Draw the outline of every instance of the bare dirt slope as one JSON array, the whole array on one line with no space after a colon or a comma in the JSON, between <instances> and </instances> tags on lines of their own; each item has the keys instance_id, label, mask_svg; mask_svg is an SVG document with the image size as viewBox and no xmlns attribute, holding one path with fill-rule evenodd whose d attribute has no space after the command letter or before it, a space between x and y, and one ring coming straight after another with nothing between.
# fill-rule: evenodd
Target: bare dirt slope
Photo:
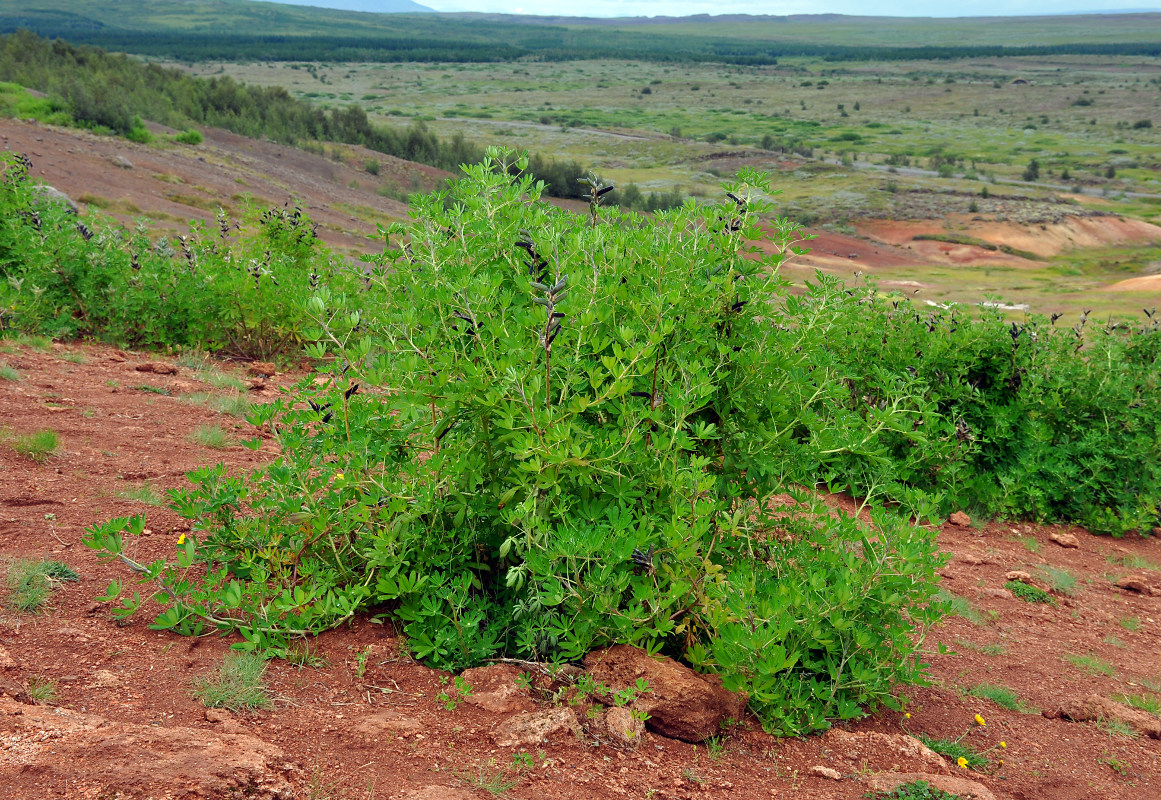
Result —
<instances>
[{"instance_id":1,"label":"bare dirt slope","mask_svg":"<svg viewBox=\"0 0 1161 800\"><path fill-rule=\"evenodd\" d=\"M351 251L364 252L373 249L376 224L407 217L406 204L379 194L380 190L402 196L418 190L428 191L449 175L444 171L352 146L341 146L341 161L291 147L242 137L219 129L204 129L205 141L197 146L155 142L146 146L118 138L0 118L0 149L25 153L33 163L32 174L66 193L84 208L94 206L125 220L148 215L162 226L182 230L194 219L212 222L220 206L236 217L251 197L263 206L288 204L301 206L320 227L319 236L330 244ZM369 160L380 164L377 176L365 171Z\"/></svg>"},{"instance_id":2,"label":"bare dirt slope","mask_svg":"<svg viewBox=\"0 0 1161 800\"><path fill-rule=\"evenodd\" d=\"M143 483L158 491L185 485L184 471L221 460L242 471L275 456L270 440L256 453L236 445L214 451L187 438L195 426L218 425L234 438L253 435L244 422L181 396L214 391L204 372L180 365L173 375L137 369L158 357L99 346L54 346L44 351L0 341L0 357L17 375L0 381L0 421L13 432L55 429L62 441L59 453L41 465L0 444L0 559L46 557L67 562L82 578L57 590L45 613L30 615L0 606L0 798L410 798L593 798L815 798L851 800L912 775L923 775L964 797L1030 800L1143 799L1161 796L1160 718L1109 702L1115 696L1161 697L1161 544L1157 538L1109 539L1080 530L1009 523L946 525L939 540L955 557L943 571L944 588L965 600L973 620L953 616L928 637L956 651L931 657L933 686L903 689L910 717L887 710L819 736L781 741L762 734L754 719L746 719L711 746L686 744L647 731L635 744L619 743L580 727L506 746L500 733L535 705L515 683L507 688L517 702L490 710L472 702L449 705L439 699L449 676L411 662L391 626L363 620L318 639L316 668L274 661L267 670L276 705L266 712L210 711L191 696L192 681L211 672L231 643L212 636L193 640L149 629L146 618L118 626L108 604L95 601L112 579L131 579L124 565L100 561L79 542L85 527L113 516L147 512L149 532L131 545L139 561L172 552L186 525L170 510L141 502ZM922 749L908 733L963 741L992 760L987 769L967 770ZM1043 586L1053 579L1048 566L1076 579L1071 588L1058 572L1054 606L1022 602L1003 587L1009 570L1024 570ZM968 693L984 684L1011 689L1021 705L1013 710ZM548 712L585 722L584 708L539 700ZM56 698L33 703L29 690L54 685ZM1086 723L1045 717L1063 706ZM247 394L255 402L274 393L270 384ZM1053 542L1063 534L1075 536L1075 548Z\"/></svg>"}]
</instances>

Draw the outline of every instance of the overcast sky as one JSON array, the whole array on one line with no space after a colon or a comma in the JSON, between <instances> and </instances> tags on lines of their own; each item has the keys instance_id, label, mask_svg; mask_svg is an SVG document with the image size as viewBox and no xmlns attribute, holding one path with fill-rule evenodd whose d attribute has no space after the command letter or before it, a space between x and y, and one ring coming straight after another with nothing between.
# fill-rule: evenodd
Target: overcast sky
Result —
<instances>
[{"instance_id":1,"label":"overcast sky","mask_svg":"<svg viewBox=\"0 0 1161 800\"><path fill-rule=\"evenodd\" d=\"M1027 15L1160 8L1161 3L1156 0L1003 0L963 0L953 3L924 0L778 0L772 2L759 2L755 0L736 0L729 2L698 0L566 0L554 2L547 0L415 0L437 11L477 11L542 15L591 16L680 16L696 14L802 14L835 13L858 15L919 16L956 16Z\"/></svg>"}]
</instances>

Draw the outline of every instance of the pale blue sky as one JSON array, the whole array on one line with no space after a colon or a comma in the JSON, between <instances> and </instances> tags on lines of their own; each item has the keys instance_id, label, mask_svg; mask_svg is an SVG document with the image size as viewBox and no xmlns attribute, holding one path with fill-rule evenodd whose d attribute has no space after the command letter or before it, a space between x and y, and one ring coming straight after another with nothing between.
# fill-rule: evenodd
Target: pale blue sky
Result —
<instances>
[{"instance_id":1,"label":"pale blue sky","mask_svg":"<svg viewBox=\"0 0 1161 800\"><path fill-rule=\"evenodd\" d=\"M1144 2L1129 0L964 0L952 3L923 0L779 0L772 2L737 0L733 2L711 2L703 0L595 0L553 2L549 0L415 0L437 11L473 11L574 16L680 16L696 14L803 14L836 13L856 15L919 16L959 16L1028 15L1160 8L1161 4L1155 0Z\"/></svg>"}]
</instances>

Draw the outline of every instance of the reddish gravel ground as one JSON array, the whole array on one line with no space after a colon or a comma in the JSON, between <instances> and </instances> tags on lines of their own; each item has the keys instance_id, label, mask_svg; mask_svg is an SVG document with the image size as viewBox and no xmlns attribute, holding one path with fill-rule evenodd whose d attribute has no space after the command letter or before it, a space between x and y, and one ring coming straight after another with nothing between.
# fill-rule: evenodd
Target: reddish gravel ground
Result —
<instances>
[{"instance_id":1,"label":"reddish gravel ground","mask_svg":"<svg viewBox=\"0 0 1161 800\"><path fill-rule=\"evenodd\" d=\"M273 456L272 441L257 453L236 445L213 451L187 438L197 426L218 425L236 439L253 435L245 422L182 395L217 393L223 371L246 379L243 365L220 364L210 371L181 363L171 376L136 369L158 357L93 345L34 346L0 341L0 360L16 372L0 382L0 425L17 434L48 428L60 434L59 452L41 465L0 444L0 563L16 557L65 560L82 578L57 590L44 614L20 614L0 604L0 798L227 797L379 798L537 798L858 798L896 773L939 775L965 797L1079 800L1086 798L1152 799L1161 796L1161 741L1109 721L1073 722L1041 715L1089 695L1161 697L1161 545L1156 538L1110 539L1079 530L1002 522L944 526L939 541L955 557L943 571L945 589L963 599L972 618L952 617L929 635L956 652L932 657L932 686L901 689L911 717L884 711L821 736L787 740L765 736L751 718L711 746L686 744L646 732L634 747L567 731L525 747L498 747L491 735L507 716L467 702L448 710L438 700L448 676L410 661L391 627L363 621L319 638L314 653L326 662L316 668L273 662L267 676L276 700L272 710L237 714L209 711L191 696L191 681L212 671L231 643L216 637L190 639L151 630L142 618L120 627L97 598L111 579L131 577L122 565L100 561L79 542L86 527L113 516L147 512L149 532L133 545L144 560L171 552L184 524L172 511L131 498L146 484L158 492L184 485L187 470L221 460L243 471ZM906 733L953 739L967 732L964 741L993 759L988 771L968 771L912 748ZM1055 605L1026 604L1003 588L1009 570L1025 570L1047 587L1045 566L1068 572L1076 585L1054 593ZM1025 710L1009 710L968 693L981 683L1013 690ZM33 705L26 694L30 684L54 682L56 700ZM257 403L294 377L280 374L246 396ZM1049 537L1073 533L1078 547L1064 548ZM1139 592L1114 585L1124 577L1137 577ZM837 779L817 776L815 767L832 768Z\"/></svg>"}]
</instances>

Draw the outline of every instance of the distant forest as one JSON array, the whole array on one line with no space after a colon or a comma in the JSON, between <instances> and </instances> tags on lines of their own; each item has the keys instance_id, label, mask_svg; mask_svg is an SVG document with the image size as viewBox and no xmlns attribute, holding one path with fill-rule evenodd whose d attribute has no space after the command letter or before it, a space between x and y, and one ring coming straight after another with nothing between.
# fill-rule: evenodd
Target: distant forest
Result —
<instances>
[{"instance_id":1,"label":"distant forest","mask_svg":"<svg viewBox=\"0 0 1161 800\"><path fill-rule=\"evenodd\" d=\"M368 14L236 0L185 0L180 4L149 0L0 0L0 34L26 29L43 35L130 53L188 61L256 61L481 62L532 59L558 61L607 58L681 63L710 62L743 65L771 65L786 57L812 57L831 61L918 60L1005 56L1051 56L1056 55L1161 56L1161 41L1155 31L1156 15L1141 14L1138 20L1113 21L1113 28L1079 18L1026 18L1018 28L1028 35L1014 38L973 20L951 21L928 30L922 21L844 18L835 26L800 21L777 24L754 17L754 22L656 25L483 15L409 14ZM879 31L882 35L867 39L867 31Z\"/></svg>"}]
</instances>

